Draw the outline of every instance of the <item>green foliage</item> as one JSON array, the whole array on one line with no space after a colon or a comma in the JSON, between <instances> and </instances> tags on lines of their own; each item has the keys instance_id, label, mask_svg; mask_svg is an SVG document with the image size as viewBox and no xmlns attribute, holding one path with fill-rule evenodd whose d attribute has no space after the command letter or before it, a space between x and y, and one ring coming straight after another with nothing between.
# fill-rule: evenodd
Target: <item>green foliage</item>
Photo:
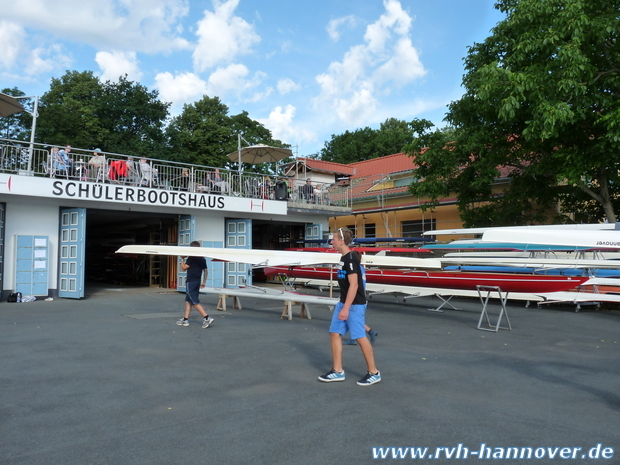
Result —
<instances>
[{"instance_id":1,"label":"green foliage","mask_svg":"<svg viewBox=\"0 0 620 465\"><path fill-rule=\"evenodd\" d=\"M417 125L417 140L406 151L417 156L418 175L426 180L411 187L413 194L431 197L430 207L449 193L457 193L459 209L468 219L468 225L528 223L541 217L555 201L580 198L581 202L572 202L570 207L592 214L592 202L596 203L609 221L615 221L620 163L620 18L620 0L499 0L495 7L507 15L483 43L472 45L465 60L464 96L451 104L445 120L454 128L452 143L447 144L429 126ZM491 187L498 177L506 177L511 182L503 198L493 195ZM491 201L489 206L481 206L483 201ZM422 145L429 148L420 153ZM478 209L484 214L473 213Z\"/></svg>"},{"instance_id":2,"label":"green foliage","mask_svg":"<svg viewBox=\"0 0 620 465\"><path fill-rule=\"evenodd\" d=\"M208 166L238 168L238 163L228 159L227 154L237 151L239 133L243 136L242 146L260 144L281 147L288 147L280 141L273 139L270 131L257 121L251 119L246 111L229 117L229 108L216 97L212 98L206 96L194 103L185 105L181 114L171 119L168 126L164 128L168 115L169 104L160 102L157 91L149 91L145 86L128 80L126 75L117 82L102 82L90 71L81 72L69 71L59 79L52 79L50 90L43 95L40 101L36 135L37 142L94 149L99 148L106 152L128 154ZM25 131L30 128L31 116L22 116L14 118L4 118L0 127L5 135L18 139L24 140ZM265 165L244 165L244 171L267 172L274 167ZM5 89L5 93L13 95L24 95L17 89Z\"/></svg>"},{"instance_id":3,"label":"green foliage","mask_svg":"<svg viewBox=\"0 0 620 465\"><path fill-rule=\"evenodd\" d=\"M407 122L393 118L389 118L376 130L366 127L352 132L348 131L339 135L333 135L330 141L326 142L320 154L321 160L347 164L402 152L404 146L413 140L413 132Z\"/></svg>"},{"instance_id":4,"label":"green foliage","mask_svg":"<svg viewBox=\"0 0 620 465\"><path fill-rule=\"evenodd\" d=\"M170 152L168 159L207 166L237 168L239 164L227 158L228 154L238 150L239 134L243 135L242 147L248 145L263 144L280 147L284 146L281 141L273 139L270 131L261 124L251 119L245 111L237 115L228 116L229 108L216 97L204 96L202 99L192 104L185 105L181 114L173 118L167 129L170 147ZM264 171L268 167L258 165L252 166L244 164L244 170L250 170L260 172Z\"/></svg>"},{"instance_id":5,"label":"green foliage","mask_svg":"<svg viewBox=\"0 0 620 465\"><path fill-rule=\"evenodd\" d=\"M90 71L79 72L75 71L69 71L59 79L53 78L51 83L50 90L41 97L37 125L36 137L37 141L56 145L64 145L68 144L79 147L95 147L107 138L110 132L110 128L105 128L99 120L97 113L103 94L103 87L98 78ZM106 147L101 147L104 151Z\"/></svg>"},{"instance_id":6,"label":"green foliage","mask_svg":"<svg viewBox=\"0 0 620 465\"><path fill-rule=\"evenodd\" d=\"M233 136L229 122L228 107L221 102L218 97L212 98L205 96L200 100L192 104L184 105L182 113L172 119L167 129L171 151L167 158L177 161L212 166L223 166L227 160L226 154L233 151L236 147L236 137ZM235 144L231 143L235 138Z\"/></svg>"},{"instance_id":7,"label":"green foliage","mask_svg":"<svg viewBox=\"0 0 620 465\"><path fill-rule=\"evenodd\" d=\"M101 144L110 152L131 154L156 158L161 158L166 151L165 144L164 124L168 115L169 104L161 102L156 91L149 91L146 87L134 82L128 81L126 76L120 78L118 82L106 82L103 86L103 94L97 114L103 127L111 129L106 138Z\"/></svg>"},{"instance_id":8,"label":"green foliage","mask_svg":"<svg viewBox=\"0 0 620 465\"><path fill-rule=\"evenodd\" d=\"M164 151L165 138L163 126L168 114L168 105L159 101L157 91L149 92L144 86L121 77L118 82L102 82L90 71L81 72L70 71L59 79L52 79L50 90L41 97L37 134L38 141L59 145L69 144L77 147L90 148L100 148L105 151L158 158Z\"/></svg>"}]
</instances>

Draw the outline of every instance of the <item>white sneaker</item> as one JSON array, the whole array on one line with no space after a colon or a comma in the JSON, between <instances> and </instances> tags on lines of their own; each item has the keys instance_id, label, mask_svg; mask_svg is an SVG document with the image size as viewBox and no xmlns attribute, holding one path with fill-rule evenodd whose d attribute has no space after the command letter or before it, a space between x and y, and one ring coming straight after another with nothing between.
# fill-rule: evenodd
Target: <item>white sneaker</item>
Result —
<instances>
[{"instance_id":1,"label":"white sneaker","mask_svg":"<svg viewBox=\"0 0 620 465\"><path fill-rule=\"evenodd\" d=\"M206 318L205 318L202 325L202 328L205 329L211 326L214 321L214 319L210 317Z\"/></svg>"},{"instance_id":2,"label":"white sneaker","mask_svg":"<svg viewBox=\"0 0 620 465\"><path fill-rule=\"evenodd\" d=\"M182 326L189 326L189 324L188 320L182 318L176 321L176 323L177 325Z\"/></svg>"}]
</instances>

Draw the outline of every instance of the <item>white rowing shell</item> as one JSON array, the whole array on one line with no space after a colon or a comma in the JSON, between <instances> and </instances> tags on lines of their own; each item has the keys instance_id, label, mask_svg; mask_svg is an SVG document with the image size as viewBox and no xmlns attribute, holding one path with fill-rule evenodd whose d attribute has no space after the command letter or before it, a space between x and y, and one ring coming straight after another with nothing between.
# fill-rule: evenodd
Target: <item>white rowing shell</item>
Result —
<instances>
[{"instance_id":1,"label":"white rowing shell","mask_svg":"<svg viewBox=\"0 0 620 465\"><path fill-rule=\"evenodd\" d=\"M558 230L539 230L517 229L513 230L507 229L488 230L483 235L482 241L487 242L510 242L524 244L552 245L582 247L596 249L620 249L620 231L612 230Z\"/></svg>"},{"instance_id":2,"label":"white rowing shell","mask_svg":"<svg viewBox=\"0 0 620 465\"><path fill-rule=\"evenodd\" d=\"M216 248L181 246L144 245L127 245L118 249L115 253L136 254L167 255L174 256L200 256L228 262L237 262L250 264L256 267L277 266L302 266L324 264L338 264L340 260L340 254L331 253L286 251L253 249ZM364 266L386 266L406 268L430 268L437 269L441 268L441 262L437 259L433 259L402 257L391 257L371 255L363 255L361 261Z\"/></svg>"}]
</instances>

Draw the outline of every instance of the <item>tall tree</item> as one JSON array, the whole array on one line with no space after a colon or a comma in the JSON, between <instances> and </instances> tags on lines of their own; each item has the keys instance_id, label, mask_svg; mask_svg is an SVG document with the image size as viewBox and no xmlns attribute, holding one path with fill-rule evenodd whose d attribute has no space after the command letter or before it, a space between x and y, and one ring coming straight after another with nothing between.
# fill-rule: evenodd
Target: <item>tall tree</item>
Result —
<instances>
[{"instance_id":1,"label":"tall tree","mask_svg":"<svg viewBox=\"0 0 620 465\"><path fill-rule=\"evenodd\" d=\"M85 148L92 148L102 143L110 133L110 129L103 126L97 114L103 95L103 87L98 78L90 71L68 71L60 78L53 78L51 83L50 90L41 97L36 135L37 141L50 144L61 145L69 144L75 146Z\"/></svg>"},{"instance_id":2,"label":"tall tree","mask_svg":"<svg viewBox=\"0 0 620 465\"><path fill-rule=\"evenodd\" d=\"M228 159L227 154L237 151L240 133L246 142L253 145L260 143L273 146L284 146L281 141L273 139L270 131L261 124L249 117L248 113L244 111L238 115L228 116L229 108L216 97L202 96L204 97L195 103L185 105L181 114L172 119L167 129L170 146L168 159L207 166L237 168L237 163ZM262 167L251 167L255 171L260 172ZM242 146L247 145L242 140ZM246 164L245 169L250 168Z\"/></svg>"},{"instance_id":3,"label":"tall tree","mask_svg":"<svg viewBox=\"0 0 620 465\"><path fill-rule=\"evenodd\" d=\"M109 131L105 139L98 144L105 146L107 151L160 158L165 150L165 143L164 124L168 116L169 103L164 103L159 100L157 91L150 91L144 86L136 82L129 81L126 76L121 76L118 82L109 81L103 84L103 94L96 113L99 118L101 125Z\"/></svg>"},{"instance_id":4,"label":"tall tree","mask_svg":"<svg viewBox=\"0 0 620 465\"><path fill-rule=\"evenodd\" d=\"M198 101L191 104L185 104L181 113L172 119L167 129L170 145L170 152L167 158L176 161L211 166L223 166L228 160L225 155L235 150L236 144L232 144L233 138L227 106L221 102L219 98L205 96Z\"/></svg>"},{"instance_id":5,"label":"tall tree","mask_svg":"<svg viewBox=\"0 0 620 465\"><path fill-rule=\"evenodd\" d=\"M366 127L352 132L347 130L344 134L332 135L330 141L326 142L320 153L322 160L346 164L378 157L374 149L374 140L377 132L369 127Z\"/></svg>"},{"instance_id":6,"label":"tall tree","mask_svg":"<svg viewBox=\"0 0 620 465\"><path fill-rule=\"evenodd\" d=\"M165 138L163 127L167 117L169 104L160 102L157 91L149 91L142 85L128 80L126 76L120 78L118 82L107 81L103 83L90 71L69 71L59 79L53 79L49 91L41 97L40 115L37 125L37 139L42 142L58 145L68 144L84 148L100 148L104 151L129 154L140 156L159 157L164 150Z\"/></svg>"},{"instance_id":7,"label":"tall tree","mask_svg":"<svg viewBox=\"0 0 620 465\"><path fill-rule=\"evenodd\" d=\"M451 192L458 195L459 208L467 225L510 224L536 221L548 213L550 206L564 198L588 198L578 205L572 201L572 208L582 208L592 214L592 201L599 205L600 217L615 223L619 202L617 188L620 182L620 31L620 0L498 0L496 7L506 15L484 42L471 47L465 60L464 96L451 104L445 120L455 129L453 143L445 144L426 121L413 122L419 137L406 150L417 157L418 177L425 180L411 186L414 195L431 197L430 206ZM494 192L493 185L499 177L507 177L511 184L501 197Z\"/></svg>"},{"instance_id":8,"label":"tall tree","mask_svg":"<svg viewBox=\"0 0 620 465\"><path fill-rule=\"evenodd\" d=\"M413 132L406 121L390 118L381 124L379 129L374 129L367 127L353 131L347 131L339 135L332 135L330 141L326 142L320 154L322 160L340 163L350 163L402 152L405 145L410 144L413 138Z\"/></svg>"}]
</instances>

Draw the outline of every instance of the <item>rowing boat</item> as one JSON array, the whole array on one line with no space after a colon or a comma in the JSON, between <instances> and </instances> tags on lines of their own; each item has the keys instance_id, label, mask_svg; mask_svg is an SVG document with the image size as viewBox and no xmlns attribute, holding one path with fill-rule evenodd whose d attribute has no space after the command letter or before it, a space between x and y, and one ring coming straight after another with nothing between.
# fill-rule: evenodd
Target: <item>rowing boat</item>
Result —
<instances>
[{"instance_id":1,"label":"rowing boat","mask_svg":"<svg viewBox=\"0 0 620 465\"><path fill-rule=\"evenodd\" d=\"M505 292L546 293L573 289L586 281L588 277L531 275L502 273L486 273L451 271L436 271L432 272L395 269L384 269L372 268L366 270L366 279L369 283L436 288L468 290L477 290L478 286L491 287L498 287ZM336 269L327 267L299 266L300 267L275 266L265 268L264 273L268 276L285 275L292 278L327 279L336 279Z\"/></svg>"}]
</instances>

